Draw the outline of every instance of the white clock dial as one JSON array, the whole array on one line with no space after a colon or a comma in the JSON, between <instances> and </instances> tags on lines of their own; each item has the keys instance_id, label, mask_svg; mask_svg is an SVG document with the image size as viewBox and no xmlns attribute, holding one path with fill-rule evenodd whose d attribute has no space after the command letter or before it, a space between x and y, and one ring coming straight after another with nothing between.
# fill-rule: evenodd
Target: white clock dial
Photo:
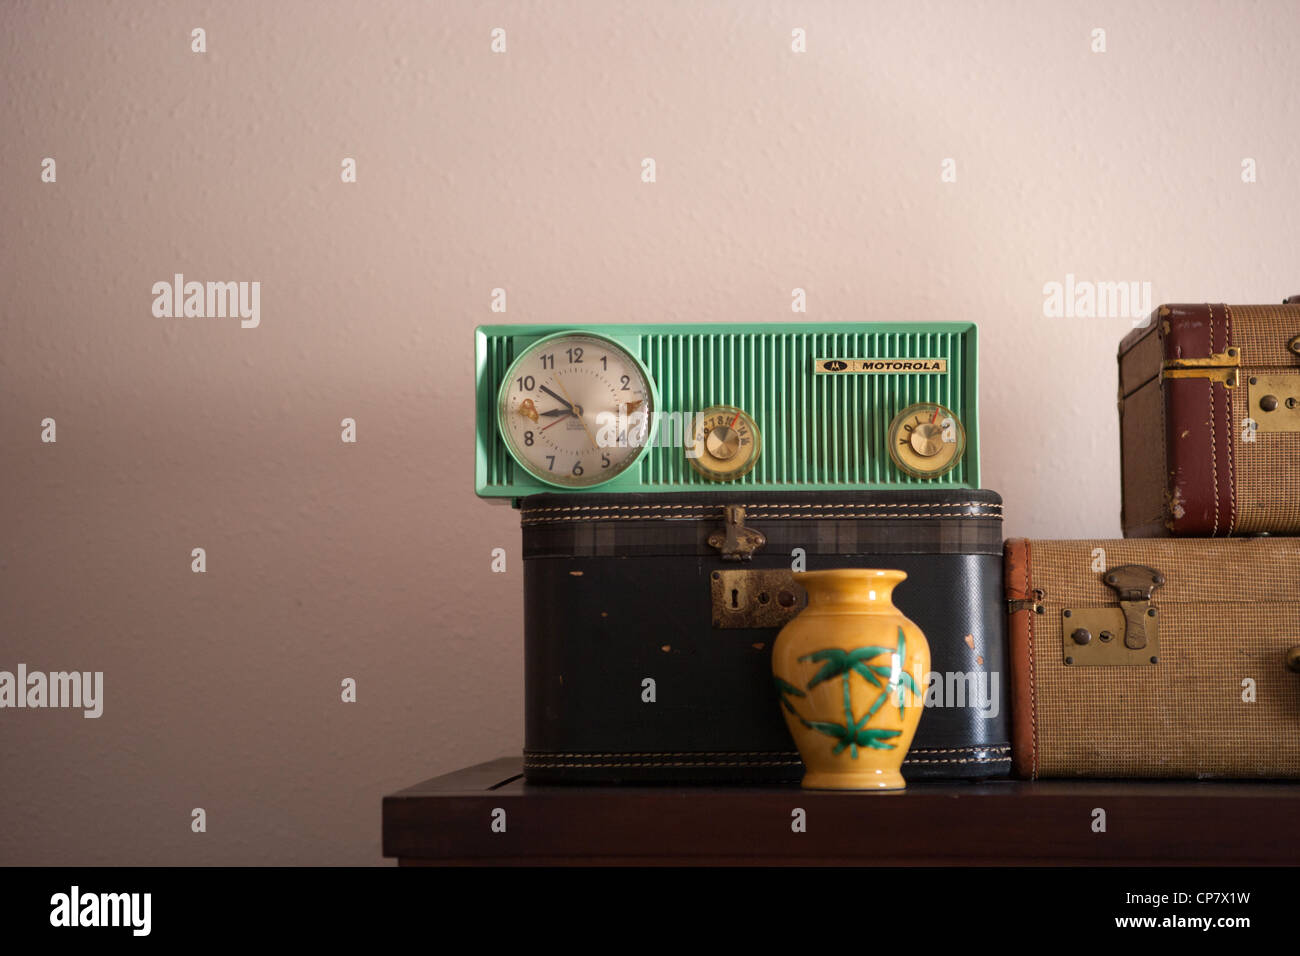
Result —
<instances>
[{"instance_id":1,"label":"white clock dial","mask_svg":"<svg viewBox=\"0 0 1300 956\"><path fill-rule=\"evenodd\" d=\"M542 339L527 348L513 363L501 388L498 410L498 428L515 460L536 478L561 487L589 487L615 478L638 459L648 441L654 409L654 391L644 368L622 347L609 339L589 333L563 333Z\"/></svg>"}]
</instances>

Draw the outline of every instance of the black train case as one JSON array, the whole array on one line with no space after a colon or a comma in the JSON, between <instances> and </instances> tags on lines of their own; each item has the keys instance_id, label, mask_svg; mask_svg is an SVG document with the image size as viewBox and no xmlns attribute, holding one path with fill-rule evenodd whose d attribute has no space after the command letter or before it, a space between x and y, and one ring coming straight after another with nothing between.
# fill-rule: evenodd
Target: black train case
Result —
<instances>
[{"instance_id":1,"label":"black train case","mask_svg":"<svg viewBox=\"0 0 1300 956\"><path fill-rule=\"evenodd\" d=\"M1002 502L989 490L917 490L859 492L534 495L521 501L525 591L525 777L538 782L779 782L800 780L804 768L782 715L771 672L771 648L780 629L807 601L792 572L848 567L897 568L909 576L894 592L895 605L924 631L932 652L925 711L902 770L907 779L1006 777L1011 767L1002 580Z\"/></svg>"}]
</instances>

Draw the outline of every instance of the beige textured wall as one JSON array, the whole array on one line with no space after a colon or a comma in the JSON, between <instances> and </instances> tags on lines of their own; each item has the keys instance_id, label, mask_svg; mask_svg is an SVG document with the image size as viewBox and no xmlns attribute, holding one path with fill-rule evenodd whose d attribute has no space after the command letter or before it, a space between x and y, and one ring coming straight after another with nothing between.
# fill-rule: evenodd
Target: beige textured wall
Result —
<instances>
[{"instance_id":1,"label":"beige textured wall","mask_svg":"<svg viewBox=\"0 0 1300 956\"><path fill-rule=\"evenodd\" d=\"M106 706L98 721L67 711L0 710L0 863L379 863L380 795L461 765L518 750L522 742L521 581L515 515L472 496L472 326L488 321L491 289L508 289L508 322L787 320L792 287L807 289L810 320L974 319L981 324L984 482L1007 498L1007 533L1057 537L1119 534L1114 349L1129 320L1045 318L1043 284L1066 278L1150 281L1154 300L1274 301L1298 291L1297 3L750 3L6 3L0 9L2 322L0 389L3 495L0 547L0 668L103 670ZM151 286L179 271L191 279L261 281L261 323L153 316ZM510 573L489 573L493 546L509 549ZM357 419L357 444L340 442L341 418ZM190 833L191 808L206 808L208 832ZM342 678L358 681L358 703L339 701ZM342 158L357 158L358 182L340 182ZM656 159L658 182L640 182L641 158ZM507 53L490 51L491 28L506 28ZM207 549L207 573L190 572L193 547ZM207 53L191 53L191 28L206 29ZM57 444L40 442L43 418L57 420ZM793 28L807 30L807 53L791 52ZM42 158L56 159L57 182L41 182ZM957 160L957 182L940 182L945 157ZM1090 51L1094 27L1106 29L1106 53ZM1242 183L1244 157L1256 160L1258 182Z\"/></svg>"}]
</instances>

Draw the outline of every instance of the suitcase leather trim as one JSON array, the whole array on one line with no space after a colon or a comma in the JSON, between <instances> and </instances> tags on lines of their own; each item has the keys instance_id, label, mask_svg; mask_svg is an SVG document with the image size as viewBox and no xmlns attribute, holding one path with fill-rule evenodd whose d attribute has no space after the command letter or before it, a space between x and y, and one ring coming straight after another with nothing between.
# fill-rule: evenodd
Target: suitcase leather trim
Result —
<instances>
[{"instance_id":1,"label":"suitcase leather trim","mask_svg":"<svg viewBox=\"0 0 1300 956\"><path fill-rule=\"evenodd\" d=\"M737 501L732 503L745 508L748 516L754 519L797 518L801 519L880 518L965 518L985 516L1002 517L1002 504L985 501L972 501L943 503L921 502L834 504L798 504L775 502L748 503ZM534 506L526 503L521 507L523 526L570 521L667 519L672 518L722 518L725 506L720 503L687 504L678 502L668 504L650 503L599 505Z\"/></svg>"},{"instance_id":2,"label":"suitcase leather trim","mask_svg":"<svg viewBox=\"0 0 1300 956\"><path fill-rule=\"evenodd\" d=\"M1012 677L1012 714L1029 715L1029 720L1013 720L1012 741L1013 768L1017 775L1034 779L1037 775L1037 737L1034 654L1034 623L1037 613L1037 603L1033 589L1029 539L1008 539L1005 545L1005 584L1009 608L1009 646Z\"/></svg>"},{"instance_id":3,"label":"suitcase leather trim","mask_svg":"<svg viewBox=\"0 0 1300 956\"><path fill-rule=\"evenodd\" d=\"M626 495L611 503L595 504L568 496L538 496L525 499L520 506L524 558L673 554L718 557L718 547L709 540L713 532L724 527L728 506L742 508L744 527L760 531L765 539L753 553L768 554L799 545L810 555L840 554L847 549L859 553L913 553L1002 555L1002 501L994 492L964 490L957 501L935 501L931 490L893 492L887 502L865 500L874 494L831 493L811 502L808 495L755 495L732 492L712 492L683 495L669 503L654 495Z\"/></svg>"},{"instance_id":4,"label":"suitcase leather trim","mask_svg":"<svg viewBox=\"0 0 1300 956\"><path fill-rule=\"evenodd\" d=\"M1232 534L1236 524L1232 394L1224 384L1210 379L1189 378L1164 380L1169 487L1168 527L1175 535L1212 537ZM1166 305L1158 311L1162 323L1168 330L1164 335L1165 361L1202 358L1227 351L1232 343L1232 315L1228 305Z\"/></svg>"},{"instance_id":5,"label":"suitcase leather trim","mask_svg":"<svg viewBox=\"0 0 1300 956\"><path fill-rule=\"evenodd\" d=\"M535 751L525 749L524 754L524 769L607 768L628 767L635 768L712 767L757 767L780 766L802 771L803 763L797 751L779 752L706 751L656 752L569 752ZM906 758L905 764L1002 764L1012 762L1008 746L989 745L952 748L912 748Z\"/></svg>"}]
</instances>

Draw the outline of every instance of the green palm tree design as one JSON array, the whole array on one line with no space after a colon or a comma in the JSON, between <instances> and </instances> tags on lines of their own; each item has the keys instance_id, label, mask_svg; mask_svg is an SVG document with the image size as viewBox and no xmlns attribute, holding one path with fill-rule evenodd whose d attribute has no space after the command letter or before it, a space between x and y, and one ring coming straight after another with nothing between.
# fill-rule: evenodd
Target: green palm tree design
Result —
<instances>
[{"instance_id":1,"label":"green palm tree design","mask_svg":"<svg viewBox=\"0 0 1300 956\"><path fill-rule=\"evenodd\" d=\"M882 646L867 646L848 651L837 648L825 649L800 657L799 661L810 661L823 664L807 685L808 690L825 681L839 676L842 682L845 724L821 721L809 721L800 715L787 696L806 697L805 693L778 676L774 677L782 705L804 726L835 739L833 753L838 754L848 747L853 758L857 759L859 746L881 749L894 749L897 745L886 741L900 735L902 731L866 727L867 722L877 713L891 693L896 694L900 718L904 717L905 707L903 692L904 688L919 697L919 691L913 677L903 668L906 652L905 633L900 625L896 649ZM861 718L855 719L852 711L850 679L853 672L858 674L881 691ZM890 666L869 663L882 655L892 655Z\"/></svg>"},{"instance_id":2,"label":"green palm tree design","mask_svg":"<svg viewBox=\"0 0 1300 956\"><path fill-rule=\"evenodd\" d=\"M779 677L774 675L774 681L777 687L782 705L792 714L799 718L798 713L794 707L788 700L786 696L788 694L800 697L806 697L805 693L794 686L788 683Z\"/></svg>"},{"instance_id":3,"label":"green palm tree design","mask_svg":"<svg viewBox=\"0 0 1300 956\"><path fill-rule=\"evenodd\" d=\"M887 690L895 693L899 708L899 717L903 719L905 708L901 687L906 686L915 697L919 697L920 693L912 675L904 669L903 664L906 652L906 644L903 630L900 625L898 631L897 654L897 673L891 673Z\"/></svg>"}]
</instances>

